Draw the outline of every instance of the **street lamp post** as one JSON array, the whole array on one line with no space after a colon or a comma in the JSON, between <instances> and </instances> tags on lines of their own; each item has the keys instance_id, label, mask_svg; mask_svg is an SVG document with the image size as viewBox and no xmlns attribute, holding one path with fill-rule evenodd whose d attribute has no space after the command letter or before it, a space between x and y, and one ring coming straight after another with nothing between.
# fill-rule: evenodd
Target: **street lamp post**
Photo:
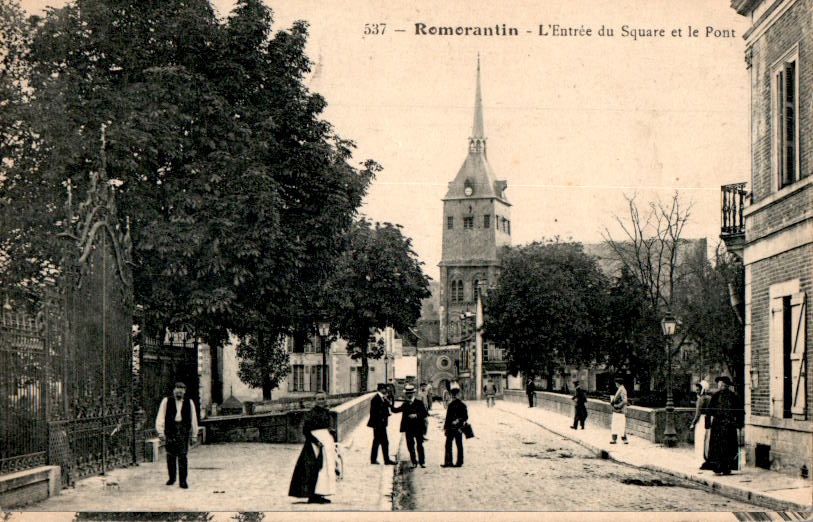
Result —
<instances>
[{"instance_id":1,"label":"street lamp post","mask_svg":"<svg viewBox=\"0 0 813 522\"><path fill-rule=\"evenodd\" d=\"M326 343L326 339L329 333L330 325L327 320L321 320L318 325L318 329L320 337L320 342L322 350L322 357L323 361L322 370L322 391L327 393L327 373L326 354L327 350Z\"/></svg>"},{"instance_id":2,"label":"street lamp post","mask_svg":"<svg viewBox=\"0 0 813 522\"><path fill-rule=\"evenodd\" d=\"M674 410L672 374L672 338L675 332L676 325L677 321L671 312L667 311L661 322L662 331L666 339L667 371L667 386L666 415L664 435L664 444L669 447L674 447L677 441L674 417Z\"/></svg>"}]
</instances>

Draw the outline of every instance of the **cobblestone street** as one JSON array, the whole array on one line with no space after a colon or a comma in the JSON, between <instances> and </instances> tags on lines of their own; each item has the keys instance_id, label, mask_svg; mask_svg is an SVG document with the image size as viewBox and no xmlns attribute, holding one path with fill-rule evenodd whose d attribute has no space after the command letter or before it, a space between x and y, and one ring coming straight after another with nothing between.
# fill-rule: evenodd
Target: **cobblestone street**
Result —
<instances>
[{"instance_id":1,"label":"cobblestone street","mask_svg":"<svg viewBox=\"0 0 813 522\"><path fill-rule=\"evenodd\" d=\"M352 510L369 511L390 510L393 467L368 464L372 432L363 422L344 443L340 443L344 460L345 478L337 483L337 494L331 497L332 504L309 504L303 499L288 497L288 488L296 460L302 448L302 444L237 443L206 445L191 449L189 456L189 490L184 490L176 486L166 486L166 466L162 456L161 462L142 464L136 467L112 470L106 477L93 477L79 482L75 488L66 488L61 494L25 509L41 511L282 511ZM397 422L390 425L391 455L395 453L398 442ZM114 481L118 486L105 486Z\"/></svg>"},{"instance_id":2,"label":"cobblestone street","mask_svg":"<svg viewBox=\"0 0 813 522\"><path fill-rule=\"evenodd\" d=\"M710 493L689 482L601 459L583 447L514 415L485 407L484 403L470 402L468 406L470 419L475 432L475 438L464 441L465 465L461 468L442 468L444 439L442 425L445 411L439 402L433 410L426 447L427 467L412 470L402 486L410 491L400 493L400 509L444 511L449 510L628 511L749 511L761 508ZM404 446L398 457L409 460Z\"/></svg>"}]
</instances>

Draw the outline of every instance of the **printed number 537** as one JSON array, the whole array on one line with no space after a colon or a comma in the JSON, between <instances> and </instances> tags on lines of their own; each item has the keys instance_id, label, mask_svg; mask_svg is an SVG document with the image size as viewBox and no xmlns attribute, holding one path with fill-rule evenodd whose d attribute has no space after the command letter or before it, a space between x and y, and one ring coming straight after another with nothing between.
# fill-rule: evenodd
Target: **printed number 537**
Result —
<instances>
[{"instance_id":1,"label":"printed number 537","mask_svg":"<svg viewBox=\"0 0 813 522\"><path fill-rule=\"evenodd\" d=\"M381 35L385 34L386 28L386 23L368 23L364 25L364 35Z\"/></svg>"}]
</instances>

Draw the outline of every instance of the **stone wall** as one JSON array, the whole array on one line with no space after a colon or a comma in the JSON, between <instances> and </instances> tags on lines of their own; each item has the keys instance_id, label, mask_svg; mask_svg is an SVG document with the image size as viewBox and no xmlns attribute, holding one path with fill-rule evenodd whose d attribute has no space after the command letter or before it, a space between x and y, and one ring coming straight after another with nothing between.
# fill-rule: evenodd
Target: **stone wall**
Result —
<instances>
[{"instance_id":1,"label":"stone wall","mask_svg":"<svg viewBox=\"0 0 813 522\"><path fill-rule=\"evenodd\" d=\"M627 406L627 432L631 435L657 443L662 443L665 424L666 413L664 409L645 408L638 406ZM572 418L574 414L574 405L571 396L567 395L547 392L535 392L535 406L562 415ZM597 425L608 430L611 425L612 409L608 402L592 399L588 399L587 405L588 413L586 428L589 429L590 425ZM688 428L694 415L694 408L675 408L675 425L678 443L693 444L693 431ZM506 390L503 399L527 404L527 395L522 391Z\"/></svg>"},{"instance_id":2,"label":"stone wall","mask_svg":"<svg viewBox=\"0 0 813 522\"><path fill-rule=\"evenodd\" d=\"M302 426L307 409L297 409L283 412L274 412L251 415L240 415L213 417L201 420L201 425L205 430L205 443L242 442L286 443L298 443L304 441ZM337 431L337 442L341 441L369 414L369 405L374 393L369 393L344 403L331 409L331 428Z\"/></svg>"}]
</instances>

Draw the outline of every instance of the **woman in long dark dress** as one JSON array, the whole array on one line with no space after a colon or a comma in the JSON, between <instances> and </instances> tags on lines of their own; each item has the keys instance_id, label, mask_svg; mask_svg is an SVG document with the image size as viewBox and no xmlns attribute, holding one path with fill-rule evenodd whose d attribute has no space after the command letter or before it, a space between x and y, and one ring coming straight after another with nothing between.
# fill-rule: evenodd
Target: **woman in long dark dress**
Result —
<instances>
[{"instance_id":1,"label":"woman in long dark dress","mask_svg":"<svg viewBox=\"0 0 813 522\"><path fill-rule=\"evenodd\" d=\"M303 433L305 437L305 442L294 469L289 488L289 496L300 498L308 498L308 503L330 503L330 500L321 495L316 493L316 486L322 466L323 459L321 454L324 450L323 445L312 433L317 430L324 429L330 430L335 441L335 434L331 428L331 415L326 406L326 396L321 392L317 397L317 403L314 408L307 412L303 424ZM334 470L326 470L330 472Z\"/></svg>"},{"instance_id":2,"label":"woman in long dark dress","mask_svg":"<svg viewBox=\"0 0 813 522\"><path fill-rule=\"evenodd\" d=\"M711 426L708 461L715 473L727 475L734 469L738 468L739 445L738 440L738 429L743 427L744 421L741 403L738 396L729 388L732 384L731 380L726 375L715 379L720 389L713 394L709 403L707 414L711 419Z\"/></svg>"}]
</instances>

